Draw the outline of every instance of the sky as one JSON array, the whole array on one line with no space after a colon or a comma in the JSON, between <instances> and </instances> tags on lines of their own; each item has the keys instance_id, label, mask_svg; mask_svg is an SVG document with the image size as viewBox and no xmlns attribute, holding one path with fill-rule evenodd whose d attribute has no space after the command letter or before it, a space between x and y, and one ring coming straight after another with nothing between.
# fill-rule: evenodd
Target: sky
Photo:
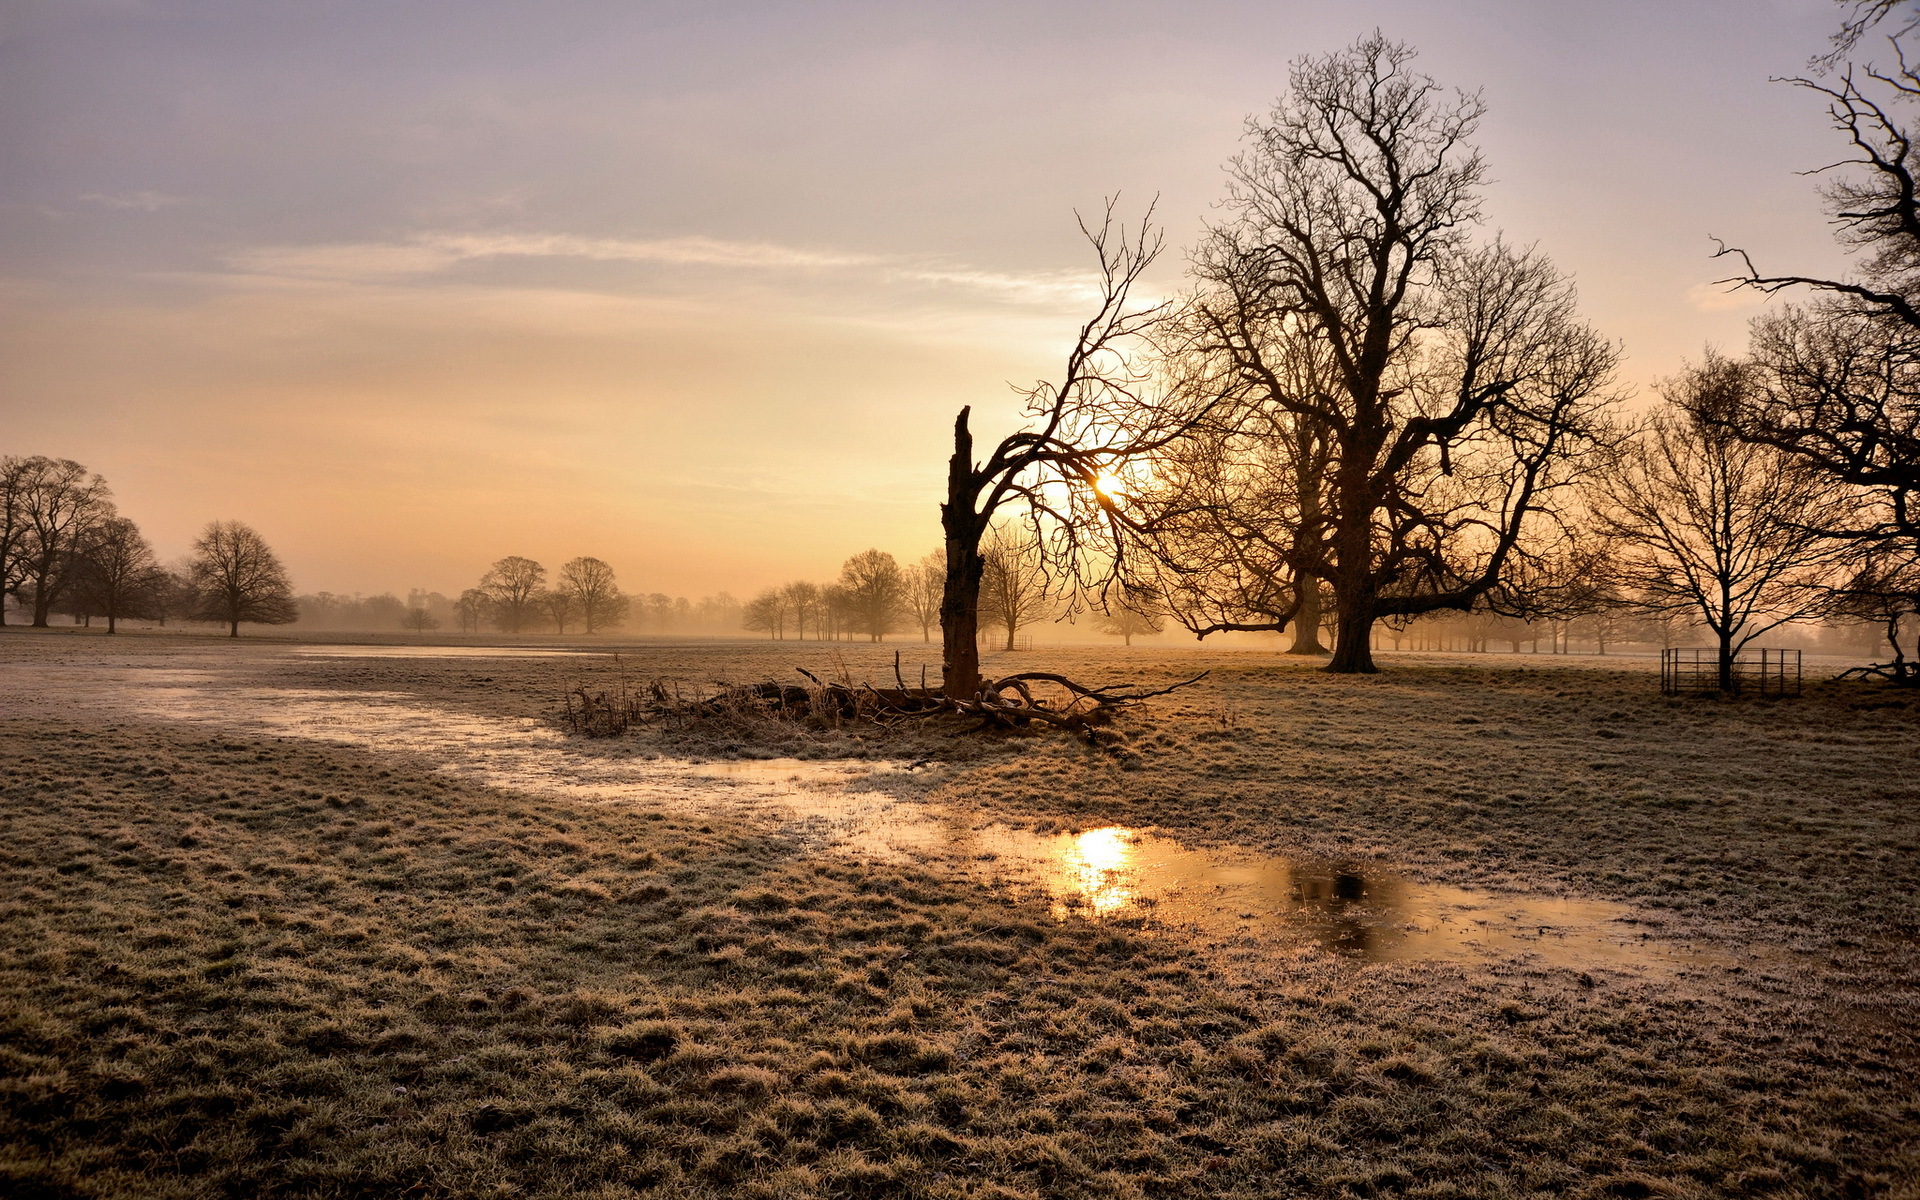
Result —
<instances>
[{"instance_id":1,"label":"sky","mask_svg":"<svg viewBox=\"0 0 1920 1200\"><path fill-rule=\"evenodd\" d=\"M697 596L835 574L843 558L873 545L909 559L933 549L952 417L970 403L980 435L1014 428L1018 386L1052 374L1084 314L1090 257L1075 220L1111 196L1135 219L1152 203L1169 245L1148 282L1170 295L1218 201L1246 119L1271 107L1295 58L1338 50L1375 27L1420 49L1419 70L1485 98L1486 234L1536 245L1577 280L1585 317L1622 347L1634 404L1707 345L1738 351L1759 301L1714 287L1713 236L1749 248L1770 271L1844 271L1809 171L1844 154L1816 97L1772 78L1803 74L1841 15L1831 0L1255 2L700 3L442 0L0 0L0 452L75 458L101 473L164 556L181 555L209 519L244 519L269 538L302 592L459 591L501 556L606 558L628 590Z\"/></svg>"}]
</instances>

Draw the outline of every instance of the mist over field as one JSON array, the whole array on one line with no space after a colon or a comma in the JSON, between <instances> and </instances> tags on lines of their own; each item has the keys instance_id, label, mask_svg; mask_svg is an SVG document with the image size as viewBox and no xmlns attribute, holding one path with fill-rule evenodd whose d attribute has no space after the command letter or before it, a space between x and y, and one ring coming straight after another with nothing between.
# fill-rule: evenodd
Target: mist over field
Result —
<instances>
[{"instance_id":1,"label":"mist over field","mask_svg":"<svg viewBox=\"0 0 1920 1200\"><path fill-rule=\"evenodd\" d=\"M1920 5L1907 0L1638 3L759 4L86 2L16 4L0 25L0 804L0 1195L37 1200L367 1196L1111 1198L1920 1197L1920 163L1913 157Z\"/></svg>"}]
</instances>

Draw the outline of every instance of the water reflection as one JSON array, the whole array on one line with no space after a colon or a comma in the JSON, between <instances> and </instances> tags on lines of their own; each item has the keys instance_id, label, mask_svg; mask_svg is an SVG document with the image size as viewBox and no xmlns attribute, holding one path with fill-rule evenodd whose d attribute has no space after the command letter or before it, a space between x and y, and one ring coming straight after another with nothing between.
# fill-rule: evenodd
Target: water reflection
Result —
<instances>
[{"instance_id":1,"label":"water reflection","mask_svg":"<svg viewBox=\"0 0 1920 1200\"><path fill-rule=\"evenodd\" d=\"M94 700L166 718L409 754L435 769L483 785L597 803L644 803L703 817L774 816L790 836L821 851L930 864L1000 885L1039 887L1051 898L1057 917L1145 918L1230 945L1250 940L1296 945L1304 938L1339 953L1365 959L1519 960L1555 966L1663 971L1703 960L1690 948L1650 939L1633 927L1634 910L1612 902L1530 894L1498 894L1412 881L1367 863L1297 861L1232 847L1197 847L1149 831L1113 826L1062 833L1015 828L970 810L901 799L891 788L910 768L887 762L774 760L696 763L592 752L533 720L490 718L421 706L404 694L239 687L195 672L105 671L92 675ZM76 687L71 675L30 684L44 699L50 687Z\"/></svg>"},{"instance_id":2,"label":"water reflection","mask_svg":"<svg viewBox=\"0 0 1920 1200\"><path fill-rule=\"evenodd\" d=\"M609 652L603 651L557 648L477 646L345 644L297 646L292 652L300 657L383 658L543 658L589 656L605 657Z\"/></svg>"}]
</instances>

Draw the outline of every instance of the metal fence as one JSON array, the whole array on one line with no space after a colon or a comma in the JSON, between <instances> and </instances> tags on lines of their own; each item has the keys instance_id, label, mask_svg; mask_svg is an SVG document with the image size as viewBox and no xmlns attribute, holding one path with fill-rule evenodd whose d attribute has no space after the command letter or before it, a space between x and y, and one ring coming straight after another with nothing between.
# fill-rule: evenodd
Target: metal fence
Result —
<instances>
[{"instance_id":1,"label":"metal fence","mask_svg":"<svg viewBox=\"0 0 1920 1200\"><path fill-rule=\"evenodd\" d=\"M1802 689L1801 651L1797 649L1761 649L1738 650L1731 664L1728 690L1734 694L1769 696L1799 696ZM1719 652L1713 648L1672 648L1661 651L1661 686L1663 693L1670 695L1721 691Z\"/></svg>"}]
</instances>

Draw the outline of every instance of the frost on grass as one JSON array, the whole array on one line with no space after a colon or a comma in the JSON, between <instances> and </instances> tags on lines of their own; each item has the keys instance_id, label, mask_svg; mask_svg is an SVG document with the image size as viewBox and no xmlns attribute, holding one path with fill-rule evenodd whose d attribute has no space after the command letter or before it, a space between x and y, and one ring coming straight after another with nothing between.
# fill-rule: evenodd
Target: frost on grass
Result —
<instances>
[{"instance_id":1,"label":"frost on grass","mask_svg":"<svg viewBox=\"0 0 1920 1200\"><path fill-rule=\"evenodd\" d=\"M1307 947L1280 960L1161 934L1148 921L1054 921L1043 898L1009 897L924 868L815 856L757 823L562 803L476 788L402 756L101 716L9 717L0 733L0 1192L47 1196L442 1194L754 1196L1895 1195L1915 1174L1913 1035L1892 1006L1912 997L1913 794L1880 768L1912 743L1909 710L1855 708L1864 691L1813 698L1799 710L1667 705L1618 672L1493 675L1437 666L1359 682L1239 662L1216 691L1130 723L1137 762L1119 763L1057 740L1015 741L951 765L940 790L1031 821L1161 823L1195 836L1392 855L1436 876L1555 881L1658 905L1676 930L1775 929L1773 956L1741 970L1643 987L1522 966L1360 965ZM410 665L371 680L319 663L298 685L393 689L496 714L541 714L563 666L533 662L484 668Z\"/></svg>"}]
</instances>

